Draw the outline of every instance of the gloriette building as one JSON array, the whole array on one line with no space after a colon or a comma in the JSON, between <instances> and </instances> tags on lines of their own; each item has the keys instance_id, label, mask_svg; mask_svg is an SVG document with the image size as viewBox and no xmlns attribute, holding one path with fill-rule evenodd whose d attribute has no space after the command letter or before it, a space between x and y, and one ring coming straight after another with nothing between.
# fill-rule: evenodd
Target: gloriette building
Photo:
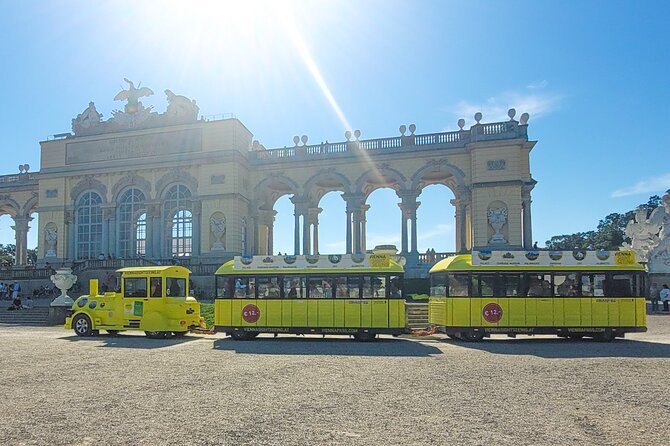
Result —
<instances>
[{"instance_id":1,"label":"gloriette building","mask_svg":"<svg viewBox=\"0 0 670 446\"><path fill-rule=\"evenodd\" d=\"M0 211L14 218L18 265L26 264L26 238L28 230L39 231L39 262L92 262L100 258L156 262L178 257L185 263L216 265L236 254L273 254L275 203L282 196L289 195L294 206L295 226L292 236L295 254L319 254L319 201L327 192L339 191L346 204L346 253L359 253L372 248L366 244L367 197L377 188L390 187L398 195L402 218L401 249L410 267L420 261L417 245L417 209L422 188L432 184L446 184L455 198L446 195L443 204L455 206L456 248L461 251L489 247L528 248L532 247L531 194L535 182L530 173L529 154L536 142L528 140L526 112L516 121L513 108L505 122L481 123L481 112L475 115L476 123L467 129L461 119L458 131L417 134L415 125L401 126L399 135L375 139L360 139L360 132L346 132L344 141L309 144L307 137L295 138L293 148L266 149L238 119L202 119L195 101L166 90L167 108L163 114L143 106L140 98L154 93L146 87L138 88L127 79L128 89L118 93L115 99L126 101L124 111L114 111L111 118L103 121L93 102L72 121L72 133L60 134L41 142L41 167L35 174L23 168L19 174L0 177ZM38 224L29 220L35 211L39 214Z\"/></svg>"}]
</instances>

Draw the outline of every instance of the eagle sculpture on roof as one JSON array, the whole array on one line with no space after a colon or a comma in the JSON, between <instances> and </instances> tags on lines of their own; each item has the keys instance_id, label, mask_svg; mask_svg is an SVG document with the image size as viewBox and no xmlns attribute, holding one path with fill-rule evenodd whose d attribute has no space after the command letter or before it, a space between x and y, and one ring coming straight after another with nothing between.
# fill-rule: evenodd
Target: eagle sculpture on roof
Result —
<instances>
[{"instance_id":1,"label":"eagle sculpture on roof","mask_svg":"<svg viewBox=\"0 0 670 446\"><path fill-rule=\"evenodd\" d=\"M128 90L121 90L114 98L114 100L127 100L127 104L125 106L125 113L132 113L137 112L141 108L138 99L141 97L149 96L153 95L153 91L147 87L141 87L141 81L137 88L134 85L134 83L126 78L123 80L130 85Z\"/></svg>"}]
</instances>

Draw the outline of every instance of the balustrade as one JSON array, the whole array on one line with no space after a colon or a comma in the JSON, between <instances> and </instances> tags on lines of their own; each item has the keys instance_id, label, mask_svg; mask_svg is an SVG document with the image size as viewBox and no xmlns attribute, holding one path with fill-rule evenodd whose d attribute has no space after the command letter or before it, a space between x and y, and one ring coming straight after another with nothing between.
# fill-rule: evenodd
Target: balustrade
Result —
<instances>
[{"instance_id":1,"label":"balustrade","mask_svg":"<svg viewBox=\"0 0 670 446\"><path fill-rule=\"evenodd\" d=\"M405 136L379 138L366 140L353 140L341 142L298 146L287 148L281 148L251 152L252 161L263 161L302 158L349 152L355 152L356 150L375 151L394 149L426 147L440 145L446 145L450 148L464 147L467 143L483 139L489 140L494 139L509 139L526 137L526 125L519 126L515 121L477 124L466 130Z\"/></svg>"}]
</instances>

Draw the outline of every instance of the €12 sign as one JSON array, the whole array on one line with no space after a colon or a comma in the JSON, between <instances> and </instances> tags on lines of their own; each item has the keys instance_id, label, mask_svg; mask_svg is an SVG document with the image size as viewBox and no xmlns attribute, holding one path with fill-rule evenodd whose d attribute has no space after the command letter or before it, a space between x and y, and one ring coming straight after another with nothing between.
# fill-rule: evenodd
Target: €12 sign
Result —
<instances>
[{"instance_id":1,"label":"\u20ac12 sign","mask_svg":"<svg viewBox=\"0 0 670 446\"><path fill-rule=\"evenodd\" d=\"M496 303L489 303L485 305L482 311L482 314L485 320L490 323L495 323L499 322L502 317L503 313L501 306Z\"/></svg>"},{"instance_id":2,"label":"\u20ac12 sign","mask_svg":"<svg viewBox=\"0 0 670 446\"><path fill-rule=\"evenodd\" d=\"M244 320L248 323L253 323L257 322L260 316L260 310L256 305L252 304L247 304L242 310L242 316Z\"/></svg>"}]
</instances>

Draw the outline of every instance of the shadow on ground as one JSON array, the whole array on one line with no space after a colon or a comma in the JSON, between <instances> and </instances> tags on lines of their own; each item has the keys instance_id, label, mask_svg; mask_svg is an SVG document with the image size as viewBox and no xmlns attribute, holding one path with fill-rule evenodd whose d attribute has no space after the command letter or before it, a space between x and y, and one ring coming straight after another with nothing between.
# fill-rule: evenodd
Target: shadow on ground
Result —
<instances>
[{"instance_id":1,"label":"shadow on ground","mask_svg":"<svg viewBox=\"0 0 670 446\"><path fill-rule=\"evenodd\" d=\"M470 343L452 340L447 340L443 342L464 348L488 352L493 354L512 355L526 355L547 358L670 358L670 344L657 343L645 341L620 339L610 342L598 342L590 340L552 339L541 339L526 338L522 339L503 339L485 340L480 342Z\"/></svg>"},{"instance_id":2,"label":"shadow on ground","mask_svg":"<svg viewBox=\"0 0 670 446\"><path fill-rule=\"evenodd\" d=\"M190 342L201 338L197 336L187 336L179 338L175 337L164 339L155 339L149 338L143 335L134 335L122 334L120 335L103 335L86 337L74 336L59 338L71 342L95 342L100 343L99 347L125 348L136 349L156 349L169 347Z\"/></svg>"},{"instance_id":3,"label":"shadow on ground","mask_svg":"<svg viewBox=\"0 0 670 446\"><path fill-rule=\"evenodd\" d=\"M214 342L214 350L232 351L241 354L303 355L363 356L412 357L426 357L443 353L439 348L410 340L395 338L381 338L374 342L357 342L351 339L333 338L276 337L278 338L259 338L249 341L236 341L229 338L219 339Z\"/></svg>"}]
</instances>

